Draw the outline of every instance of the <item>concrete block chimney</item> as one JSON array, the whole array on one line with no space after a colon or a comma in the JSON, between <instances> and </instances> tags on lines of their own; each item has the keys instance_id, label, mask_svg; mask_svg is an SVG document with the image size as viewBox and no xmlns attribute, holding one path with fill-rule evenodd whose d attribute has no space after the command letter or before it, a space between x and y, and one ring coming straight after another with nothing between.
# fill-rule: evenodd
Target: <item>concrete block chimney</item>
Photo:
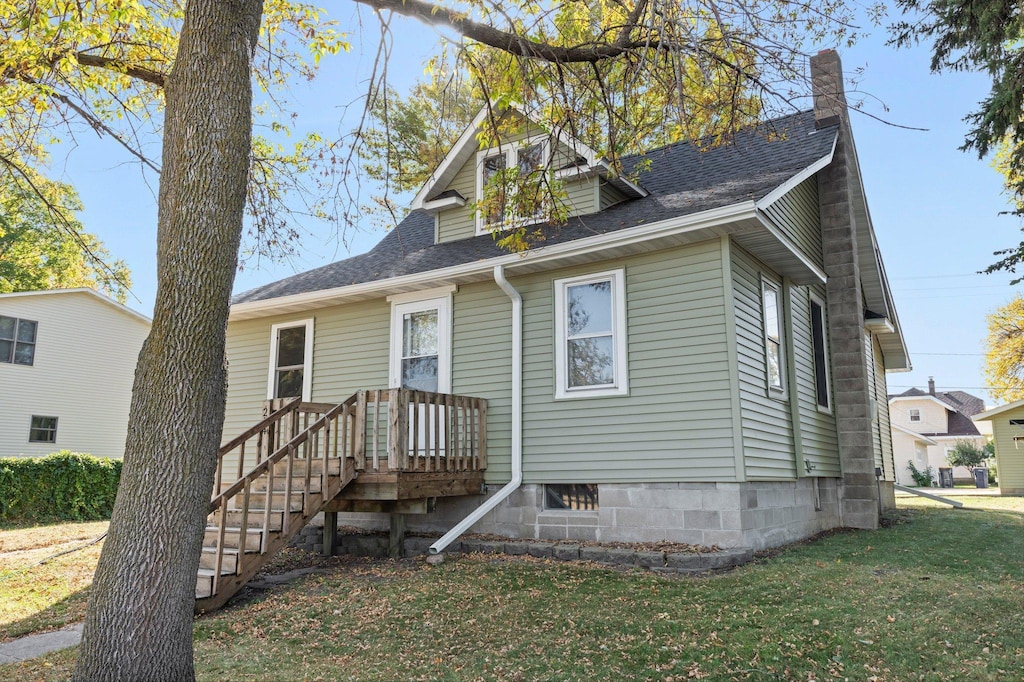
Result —
<instances>
[{"instance_id":1,"label":"concrete block chimney","mask_svg":"<svg viewBox=\"0 0 1024 682\"><path fill-rule=\"evenodd\" d=\"M929 395L935 396L935 383L933 377L929 376L928 381L928 391Z\"/></svg>"},{"instance_id":2,"label":"concrete block chimney","mask_svg":"<svg viewBox=\"0 0 1024 682\"><path fill-rule=\"evenodd\" d=\"M826 275L828 326L833 367L836 418L842 478L840 489L840 512L843 525L852 528L875 529L880 524L879 489L875 474L874 444L872 438L872 402L873 388L865 342L864 312L854 207L854 165L855 151L848 117L841 62L834 50L824 50L811 58L810 64L816 128L820 130L838 125L838 139L832 163L818 174L819 207Z\"/></svg>"}]
</instances>

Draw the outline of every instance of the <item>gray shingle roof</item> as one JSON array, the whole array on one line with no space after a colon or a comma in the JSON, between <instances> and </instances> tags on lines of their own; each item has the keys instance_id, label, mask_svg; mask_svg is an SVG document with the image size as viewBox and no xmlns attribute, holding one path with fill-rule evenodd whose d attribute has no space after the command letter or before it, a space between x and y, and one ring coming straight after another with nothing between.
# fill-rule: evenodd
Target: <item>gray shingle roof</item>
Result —
<instances>
[{"instance_id":1,"label":"gray shingle roof","mask_svg":"<svg viewBox=\"0 0 1024 682\"><path fill-rule=\"evenodd\" d=\"M962 391L955 391L945 392L937 391L932 396L948 406L946 432L926 433L921 435L932 436L978 436L980 433L971 417L984 411L984 401L980 398ZM926 397L932 394L920 389L912 388L891 397Z\"/></svg>"},{"instance_id":2,"label":"gray shingle roof","mask_svg":"<svg viewBox=\"0 0 1024 682\"><path fill-rule=\"evenodd\" d=\"M561 243L762 198L784 182L830 152L836 136L836 127L815 131L813 113L808 111L783 117L737 133L731 143L704 149L690 143L678 143L623 160L627 172L649 159L650 169L639 174L639 183L650 193L647 197L625 201L600 212L572 218L563 226L543 226L544 244ZM368 252L241 293L231 302L239 304L381 280L462 264L503 255L490 234L434 245L434 217L423 211L413 211Z\"/></svg>"}]
</instances>

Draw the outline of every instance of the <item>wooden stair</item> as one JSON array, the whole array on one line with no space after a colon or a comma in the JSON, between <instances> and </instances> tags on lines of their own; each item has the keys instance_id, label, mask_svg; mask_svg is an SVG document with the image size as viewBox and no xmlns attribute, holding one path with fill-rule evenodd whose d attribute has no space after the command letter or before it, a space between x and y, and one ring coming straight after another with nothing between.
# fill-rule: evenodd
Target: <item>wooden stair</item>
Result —
<instances>
[{"instance_id":1,"label":"wooden stair","mask_svg":"<svg viewBox=\"0 0 1024 682\"><path fill-rule=\"evenodd\" d=\"M212 500L196 582L196 612L207 612L220 608L346 486L356 477L354 453L357 422L354 397L327 410L311 423L299 424L298 400L272 414L241 436L222 447L215 490L221 487L226 459L231 456L239 457L234 466L237 472L245 469L246 443L250 444L249 453L255 453L256 463Z\"/></svg>"}]
</instances>

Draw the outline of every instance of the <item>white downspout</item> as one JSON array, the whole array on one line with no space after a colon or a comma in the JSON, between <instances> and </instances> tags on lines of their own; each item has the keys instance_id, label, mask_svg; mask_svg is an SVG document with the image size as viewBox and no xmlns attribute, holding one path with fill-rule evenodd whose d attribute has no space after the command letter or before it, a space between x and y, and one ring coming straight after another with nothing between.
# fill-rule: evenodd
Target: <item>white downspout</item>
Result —
<instances>
[{"instance_id":1,"label":"white downspout","mask_svg":"<svg viewBox=\"0 0 1024 682\"><path fill-rule=\"evenodd\" d=\"M495 494L456 525L429 548L429 553L433 555L441 553L449 544L464 533L487 513L496 507L521 485L522 481L522 299L519 293L505 278L503 266L499 265L494 268L494 281L512 301L512 411L511 438L511 480Z\"/></svg>"}]
</instances>

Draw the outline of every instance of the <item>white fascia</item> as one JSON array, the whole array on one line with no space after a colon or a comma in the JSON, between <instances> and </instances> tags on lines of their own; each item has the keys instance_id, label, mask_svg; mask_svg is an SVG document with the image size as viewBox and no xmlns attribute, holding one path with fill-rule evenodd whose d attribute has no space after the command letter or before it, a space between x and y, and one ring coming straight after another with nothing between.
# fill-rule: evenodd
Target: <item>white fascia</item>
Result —
<instances>
[{"instance_id":1,"label":"white fascia","mask_svg":"<svg viewBox=\"0 0 1024 682\"><path fill-rule=\"evenodd\" d=\"M754 201L740 203L604 234L533 249L524 254L514 253L433 270L376 281L237 304L231 306L231 316L254 317L270 313L282 307L299 306L335 299L340 302L347 297L372 294L376 292L408 287L435 285L439 282L451 282L461 277L490 273L497 265L508 269L629 245L658 238L695 232L740 221L758 219Z\"/></svg>"},{"instance_id":2,"label":"white fascia","mask_svg":"<svg viewBox=\"0 0 1024 682\"><path fill-rule=\"evenodd\" d=\"M491 108L485 105L478 113L473 120L452 147L442 162L433 172L412 201L411 210L422 209L431 190L440 182L454 175L461 166L460 159L466 152L468 145L474 144L473 152L475 152L475 146L476 131L486 119Z\"/></svg>"}]
</instances>

